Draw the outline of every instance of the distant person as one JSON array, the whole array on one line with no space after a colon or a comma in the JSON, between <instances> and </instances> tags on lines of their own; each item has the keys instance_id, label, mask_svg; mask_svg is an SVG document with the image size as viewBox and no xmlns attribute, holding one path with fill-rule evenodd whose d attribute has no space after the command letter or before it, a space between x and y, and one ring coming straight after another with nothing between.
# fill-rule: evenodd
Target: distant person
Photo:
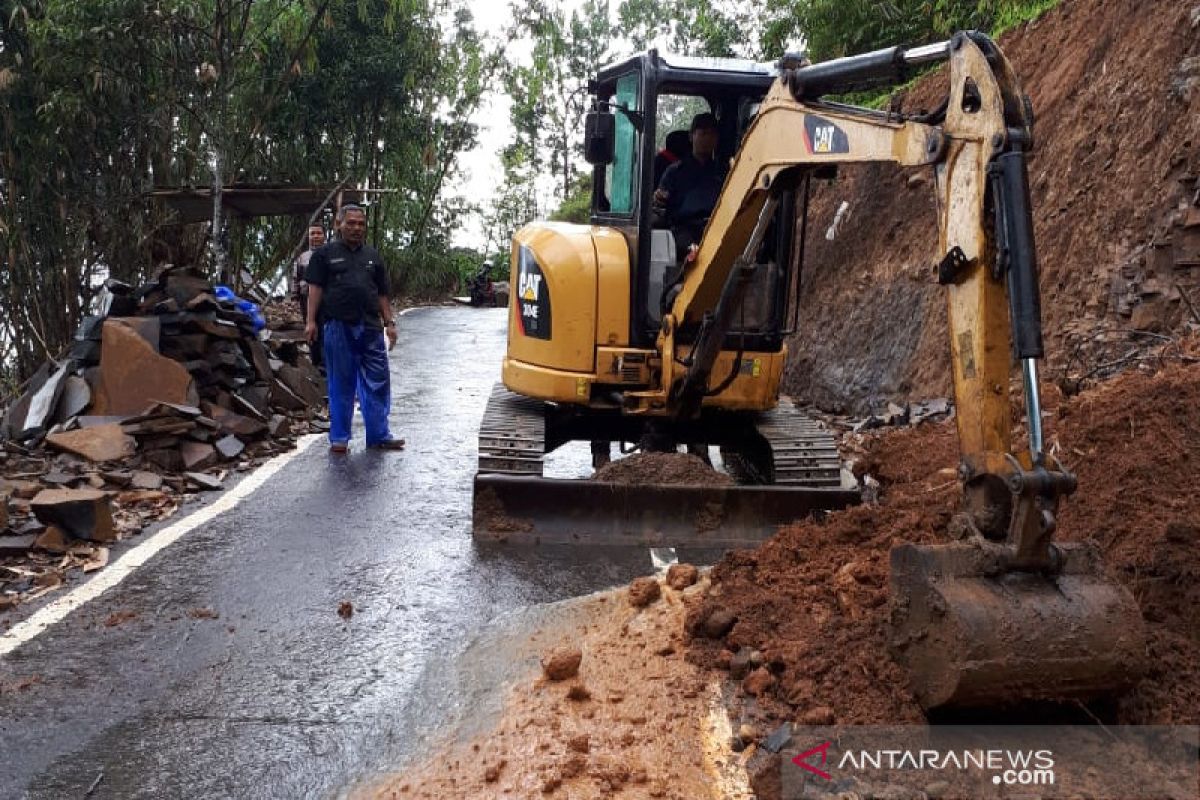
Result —
<instances>
[{"instance_id":1,"label":"distant person","mask_svg":"<svg viewBox=\"0 0 1200 800\"><path fill-rule=\"evenodd\" d=\"M325 229L320 225L310 225L308 231L308 249L299 254L294 261L292 277L293 293L299 305L302 317L302 321L307 322L308 307L308 285L304 278L312 254L326 243ZM311 348L312 362L319 367L323 364L320 328L318 323L318 338Z\"/></svg>"},{"instance_id":2,"label":"distant person","mask_svg":"<svg viewBox=\"0 0 1200 800\"><path fill-rule=\"evenodd\" d=\"M688 131L676 130L668 133L664 143L664 147L654 156L653 167L654 186L658 186L664 173L669 166L680 161L690 153L691 147Z\"/></svg>"},{"instance_id":3,"label":"distant person","mask_svg":"<svg viewBox=\"0 0 1200 800\"><path fill-rule=\"evenodd\" d=\"M329 449L336 453L347 453L356 393L366 427L366 443L369 448L403 450L405 440L393 437L388 426L391 398L388 350L396 343L396 328L389 297L387 271L378 250L365 244L366 214L359 205L345 205L337 214L338 239L314 251L304 275L310 290L305 332L308 342L316 343L320 318L330 411Z\"/></svg>"},{"instance_id":4,"label":"distant person","mask_svg":"<svg viewBox=\"0 0 1200 800\"><path fill-rule=\"evenodd\" d=\"M715 155L719 141L718 122L713 113L705 112L696 115L692 121L689 132L691 152L665 170L654 196L655 203L664 209L665 221L674 234L677 253L681 262L691 246L699 242L705 225L715 206L727 173L727 166L718 162Z\"/></svg>"},{"instance_id":5,"label":"distant person","mask_svg":"<svg viewBox=\"0 0 1200 800\"><path fill-rule=\"evenodd\" d=\"M308 285L304 277L312 254L326 243L325 231L321 225L315 224L308 228L308 248L297 256L293 263L292 283L293 295L299 302L302 318L307 319L308 293Z\"/></svg>"}]
</instances>

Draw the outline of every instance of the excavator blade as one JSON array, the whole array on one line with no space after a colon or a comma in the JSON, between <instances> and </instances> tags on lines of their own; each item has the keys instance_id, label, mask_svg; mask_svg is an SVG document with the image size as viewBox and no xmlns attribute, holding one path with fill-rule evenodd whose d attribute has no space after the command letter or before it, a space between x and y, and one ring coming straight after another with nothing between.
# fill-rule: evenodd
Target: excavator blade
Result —
<instances>
[{"instance_id":1,"label":"excavator blade","mask_svg":"<svg viewBox=\"0 0 1200 800\"><path fill-rule=\"evenodd\" d=\"M1136 681L1145 652L1143 623L1137 604L1128 591L1105 578L1097 549L1083 544L1060 544L1064 569L1055 576L1002 570L993 551L967 543L927 545L902 545L891 551L892 654L909 673L912 690L924 708L960 707L969 708L1013 706L1023 702L1080 699L1122 691Z\"/></svg>"},{"instance_id":2,"label":"excavator blade","mask_svg":"<svg viewBox=\"0 0 1200 800\"><path fill-rule=\"evenodd\" d=\"M857 489L769 486L706 486L626 485L583 480L487 473L475 476L473 528L475 539L523 544L555 544L624 545L729 548L752 546L773 535L779 526L807 517L817 511L841 509L860 501Z\"/></svg>"}]
</instances>

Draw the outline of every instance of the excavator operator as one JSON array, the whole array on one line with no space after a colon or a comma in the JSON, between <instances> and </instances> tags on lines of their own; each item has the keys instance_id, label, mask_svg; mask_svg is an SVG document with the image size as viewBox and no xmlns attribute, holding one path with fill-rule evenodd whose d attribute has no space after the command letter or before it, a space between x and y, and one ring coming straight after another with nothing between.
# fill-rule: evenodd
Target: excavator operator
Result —
<instances>
[{"instance_id":1,"label":"excavator operator","mask_svg":"<svg viewBox=\"0 0 1200 800\"><path fill-rule=\"evenodd\" d=\"M678 262L682 262L691 246L699 242L708 218L715 206L728 170L728 165L716 158L719 141L718 121L711 112L703 112L694 116L690 127L691 153L666 169L658 185L654 198L655 204L664 208L665 222L674 235Z\"/></svg>"}]
</instances>

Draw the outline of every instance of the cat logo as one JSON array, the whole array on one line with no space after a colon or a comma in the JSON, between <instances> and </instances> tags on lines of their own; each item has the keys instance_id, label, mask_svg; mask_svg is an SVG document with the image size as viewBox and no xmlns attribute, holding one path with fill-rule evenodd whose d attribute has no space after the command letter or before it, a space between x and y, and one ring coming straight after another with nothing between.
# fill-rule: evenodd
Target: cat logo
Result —
<instances>
[{"instance_id":1,"label":"cat logo","mask_svg":"<svg viewBox=\"0 0 1200 800\"><path fill-rule=\"evenodd\" d=\"M845 132L832 122L814 115L806 115L804 135L806 147L810 153L822 155L844 153L849 153L849 142Z\"/></svg>"},{"instance_id":2,"label":"cat logo","mask_svg":"<svg viewBox=\"0 0 1200 800\"><path fill-rule=\"evenodd\" d=\"M536 302L538 297L538 288L544 277L522 271L519 275L519 285L518 289L520 297L525 301Z\"/></svg>"},{"instance_id":3,"label":"cat logo","mask_svg":"<svg viewBox=\"0 0 1200 800\"><path fill-rule=\"evenodd\" d=\"M548 285L531 249L526 246L521 246L518 255L517 296L518 323L522 334L528 337L546 340L551 338L551 305Z\"/></svg>"},{"instance_id":4,"label":"cat logo","mask_svg":"<svg viewBox=\"0 0 1200 800\"><path fill-rule=\"evenodd\" d=\"M816 153L828 153L832 152L835 127L831 125L816 128L814 133L813 150Z\"/></svg>"}]
</instances>

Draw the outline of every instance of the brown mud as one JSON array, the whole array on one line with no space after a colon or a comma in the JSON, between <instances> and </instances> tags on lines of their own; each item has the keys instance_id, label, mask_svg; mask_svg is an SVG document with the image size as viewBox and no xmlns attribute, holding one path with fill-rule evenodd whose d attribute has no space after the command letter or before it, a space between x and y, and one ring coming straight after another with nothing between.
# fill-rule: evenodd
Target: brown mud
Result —
<instances>
[{"instance_id":1,"label":"brown mud","mask_svg":"<svg viewBox=\"0 0 1200 800\"><path fill-rule=\"evenodd\" d=\"M830 514L826 520L788 526L757 550L729 553L712 571L712 589L688 619L691 629L717 610L737 619L726 635L714 641L698 634L690 643L690 657L714 670L724 670L741 647L761 651L775 680L768 690L744 697L766 729L783 721L811 724L897 724L922 722L923 714L906 687L905 676L887 654L889 550L896 544L949 542L948 524L958 505L957 436L952 422L878 434L866 440L861 466L882 484L880 503ZM1149 671L1137 687L1109 709L1097 706L1094 712L1122 724L1197 724L1200 720L1200 629L1195 620L1200 601L1200 496L1194 490L1200 478L1200 366L1193 355L1153 373L1131 372L1066 401L1052 393L1048 400L1049 447L1079 476L1079 490L1060 508L1059 535L1064 541L1092 539L1101 547L1109 577L1127 586L1139 603L1148 634Z\"/></svg>"},{"instance_id":2,"label":"brown mud","mask_svg":"<svg viewBox=\"0 0 1200 800\"><path fill-rule=\"evenodd\" d=\"M721 486L731 485L735 482L727 475L716 471L697 456L684 453L666 453L648 452L639 453L611 462L597 470L592 480L623 485L643 485L647 484Z\"/></svg>"}]
</instances>

